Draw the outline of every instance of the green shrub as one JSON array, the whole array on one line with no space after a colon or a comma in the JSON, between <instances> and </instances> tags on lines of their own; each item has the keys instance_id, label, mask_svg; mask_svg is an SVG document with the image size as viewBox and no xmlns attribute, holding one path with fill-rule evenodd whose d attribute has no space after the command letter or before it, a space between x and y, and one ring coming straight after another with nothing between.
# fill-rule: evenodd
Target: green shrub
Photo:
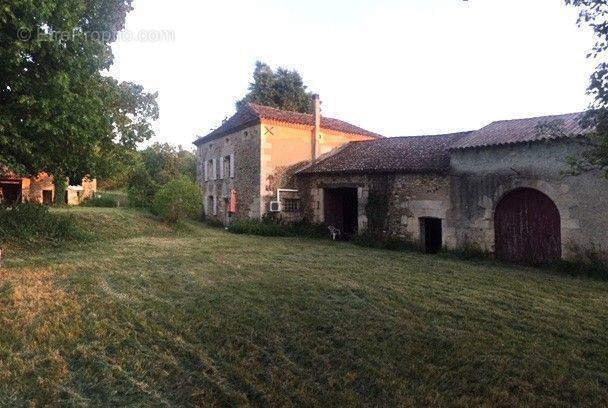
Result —
<instances>
[{"instance_id":1,"label":"green shrub","mask_svg":"<svg viewBox=\"0 0 608 408\"><path fill-rule=\"evenodd\" d=\"M203 217L201 221L204 224L212 228L224 228L224 224L219 220L214 218L207 218Z\"/></svg>"},{"instance_id":2,"label":"green shrub","mask_svg":"<svg viewBox=\"0 0 608 408\"><path fill-rule=\"evenodd\" d=\"M124 191L119 190L115 191L98 191L95 196L91 198L84 203L84 206L95 207L111 208L120 207L124 207L128 206L128 202L127 195Z\"/></svg>"},{"instance_id":3,"label":"green shrub","mask_svg":"<svg viewBox=\"0 0 608 408\"><path fill-rule=\"evenodd\" d=\"M146 208L150 208L152 204L159 187L157 183L151 177L146 169L143 165L140 165L135 168L129 178L127 188L127 193L129 205L133 207Z\"/></svg>"},{"instance_id":4,"label":"green shrub","mask_svg":"<svg viewBox=\"0 0 608 408\"><path fill-rule=\"evenodd\" d=\"M264 236L288 236L287 228L276 222L256 220L235 220L228 228L229 231L238 234L244 234Z\"/></svg>"},{"instance_id":5,"label":"green shrub","mask_svg":"<svg viewBox=\"0 0 608 408\"><path fill-rule=\"evenodd\" d=\"M27 243L50 244L84 238L84 233L77 226L72 216L63 214L56 214L49 211L48 207L36 204L21 204L10 207L0 207L0 238L3 243L10 242L23 244Z\"/></svg>"},{"instance_id":6,"label":"green shrub","mask_svg":"<svg viewBox=\"0 0 608 408\"><path fill-rule=\"evenodd\" d=\"M170 181L158 190L155 196L152 207L153 214L157 215L166 221L173 223L189 218L194 219L200 216L202 209L202 195L197 185L185 177L179 179Z\"/></svg>"},{"instance_id":7,"label":"green shrub","mask_svg":"<svg viewBox=\"0 0 608 408\"><path fill-rule=\"evenodd\" d=\"M235 220L228 228L229 231L237 234L245 234L263 236L277 236L281 237L292 236L298 236L314 238L326 238L330 236L327 229L324 225L316 224L312 224L304 222L292 223L284 223L271 218L267 217L261 220L250 219L244 220Z\"/></svg>"},{"instance_id":8,"label":"green shrub","mask_svg":"<svg viewBox=\"0 0 608 408\"><path fill-rule=\"evenodd\" d=\"M299 222L288 225L292 235L302 236L312 238L330 238L329 229L323 224L315 224L309 223L305 221Z\"/></svg>"}]
</instances>

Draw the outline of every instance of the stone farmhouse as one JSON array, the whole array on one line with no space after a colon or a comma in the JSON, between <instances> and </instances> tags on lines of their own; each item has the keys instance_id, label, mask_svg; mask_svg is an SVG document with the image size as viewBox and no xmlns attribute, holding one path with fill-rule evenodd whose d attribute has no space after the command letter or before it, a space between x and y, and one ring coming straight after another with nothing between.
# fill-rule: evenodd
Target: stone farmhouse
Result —
<instances>
[{"instance_id":1,"label":"stone farmhouse","mask_svg":"<svg viewBox=\"0 0 608 408\"><path fill-rule=\"evenodd\" d=\"M288 182L284 179L291 176L295 167L315 159L320 155L325 154L349 142L376 139L380 136L340 120L320 117L320 102L317 97L316 104L317 115L309 115L281 110L253 104L249 104L228 119L217 129L196 141L198 164L198 178L204 192L206 214L227 223L230 217L243 218L259 218L271 211L270 204L275 200L279 190L286 187ZM296 202L290 200L288 191L284 191L284 208Z\"/></svg>"},{"instance_id":2,"label":"stone farmhouse","mask_svg":"<svg viewBox=\"0 0 608 408\"><path fill-rule=\"evenodd\" d=\"M541 263L592 255L608 258L608 180L597 171L573 176L568 161L588 148L588 132L579 126L582 113L495 122L479 130L443 135L386 138L339 120L321 117L319 99L315 96L315 113L311 115L289 112L251 104L240 110L217 129L196 141L199 166L199 180L205 199L206 214L228 224L232 219L259 218L269 214L287 221L304 220L337 228L345 239L369 229L416 244L429 253L443 249L482 251L500 259L517 262Z\"/></svg>"}]
</instances>

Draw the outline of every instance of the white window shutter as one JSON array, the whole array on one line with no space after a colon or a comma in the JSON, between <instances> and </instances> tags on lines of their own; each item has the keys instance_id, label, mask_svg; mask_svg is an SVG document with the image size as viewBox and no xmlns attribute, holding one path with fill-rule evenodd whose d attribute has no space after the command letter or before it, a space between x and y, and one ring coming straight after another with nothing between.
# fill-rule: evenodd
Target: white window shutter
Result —
<instances>
[{"instance_id":1,"label":"white window shutter","mask_svg":"<svg viewBox=\"0 0 608 408\"><path fill-rule=\"evenodd\" d=\"M234 178L235 174L234 173L235 167L234 158L234 154L230 154L230 174L230 178Z\"/></svg>"},{"instance_id":2,"label":"white window shutter","mask_svg":"<svg viewBox=\"0 0 608 408\"><path fill-rule=\"evenodd\" d=\"M213 214L216 215L217 215L218 209L218 203L217 196L213 196Z\"/></svg>"},{"instance_id":3,"label":"white window shutter","mask_svg":"<svg viewBox=\"0 0 608 408\"><path fill-rule=\"evenodd\" d=\"M203 177L204 181L207 181L208 179L208 171L207 166L208 168L208 163L206 159L204 162L203 160L203 166L202 164L204 176Z\"/></svg>"},{"instance_id":4,"label":"white window shutter","mask_svg":"<svg viewBox=\"0 0 608 408\"><path fill-rule=\"evenodd\" d=\"M219 179L224 179L224 158L223 156L219 158Z\"/></svg>"},{"instance_id":5,"label":"white window shutter","mask_svg":"<svg viewBox=\"0 0 608 408\"><path fill-rule=\"evenodd\" d=\"M217 180L217 163L216 165L217 160L218 159L214 158L212 160L212 178L213 180Z\"/></svg>"}]
</instances>

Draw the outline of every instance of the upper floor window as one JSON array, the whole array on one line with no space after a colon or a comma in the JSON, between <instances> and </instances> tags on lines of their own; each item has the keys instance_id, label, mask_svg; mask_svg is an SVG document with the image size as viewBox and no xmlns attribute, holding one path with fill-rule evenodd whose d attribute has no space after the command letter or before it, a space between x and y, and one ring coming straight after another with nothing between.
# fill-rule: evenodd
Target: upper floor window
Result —
<instances>
[{"instance_id":1,"label":"upper floor window","mask_svg":"<svg viewBox=\"0 0 608 408\"><path fill-rule=\"evenodd\" d=\"M233 178L234 176L234 156L235 155L231 154L224 157L223 156L222 171L222 176L225 177Z\"/></svg>"},{"instance_id":2,"label":"upper floor window","mask_svg":"<svg viewBox=\"0 0 608 408\"><path fill-rule=\"evenodd\" d=\"M205 181L216 179L215 172L214 173L215 167L215 159L210 159L206 161L204 168L204 172L205 172L204 176Z\"/></svg>"},{"instance_id":3,"label":"upper floor window","mask_svg":"<svg viewBox=\"0 0 608 408\"><path fill-rule=\"evenodd\" d=\"M213 158L206 161L203 166L204 176L205 181L211 180L215 180L228 178L233 178L235 174L234 157L234 153L229 155L217 158Z\"/></svg>"}]
</instances>

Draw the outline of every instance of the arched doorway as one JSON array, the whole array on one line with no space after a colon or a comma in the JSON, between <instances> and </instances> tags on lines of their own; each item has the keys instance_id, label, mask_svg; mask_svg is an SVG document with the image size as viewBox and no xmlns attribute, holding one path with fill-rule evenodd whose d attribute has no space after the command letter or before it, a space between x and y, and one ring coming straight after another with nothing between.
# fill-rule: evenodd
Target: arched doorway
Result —
<instances>
[{"instance_id":1,"label":"arched doorway","mask_svg":"<svg viewBox=\"0 0 608 408\"><path fill-rule=\"evenodd\" d=\"M495 245L497 258L505 261L538 264L553 262L561 259L561 224L559 211L551 199L539 191L528 188L522 188L510 192L503 197L496 208L494 219L495 229Z\"/></svg>"}]
</instances>

